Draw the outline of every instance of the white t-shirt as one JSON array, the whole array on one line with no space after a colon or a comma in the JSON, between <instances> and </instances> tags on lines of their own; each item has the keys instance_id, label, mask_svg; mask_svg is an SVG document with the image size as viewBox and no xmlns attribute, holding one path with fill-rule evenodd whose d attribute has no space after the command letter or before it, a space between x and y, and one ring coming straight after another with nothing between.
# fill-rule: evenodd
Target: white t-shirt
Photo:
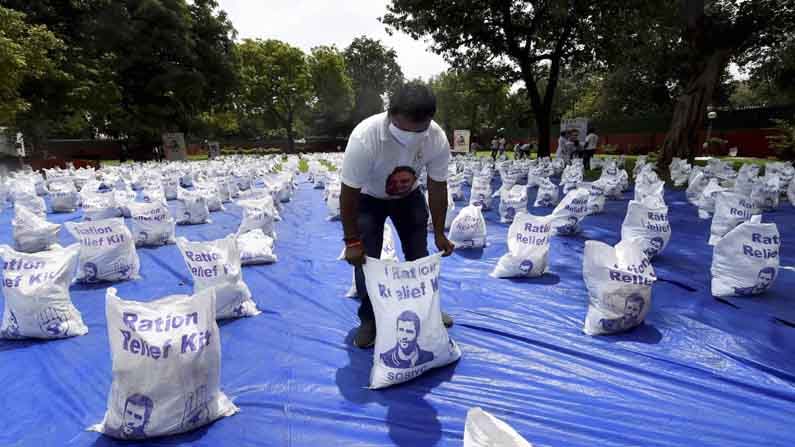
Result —
<instances>
[{"instance_id":1,"label":"white t-shirt","mask_svg":"<svg viewBox=\"0 0 795 447\"><path fill-rule=\"evenodd\" d=\"M419 187L416 177L420 175L422 168L426 168L429 178L438 182L446 182L450 155L450 146L444 131L439 125L432 121L429 128L414 146L404 147L398 142L389 129L390 119L385 112L363 120L352 132L345 151L341 174L341 182L352 188L360 188L363 194L382 199L398 199ZM397 195L387 193L388 186L393 191L397 188L402 191L396 184L411 180L412 175L404 170L396 172L396 168L411 168L414 174L413 182L407 192Z\"/></svg>"},{"instance_id":2,"label":"white t-shirt","mask_svg":"<svg viewBox=\"0 0 795 447\"><path fill-rule=\"evenodd\" d=\"M591 133L587 135L585 143L585 149L588 150L596 150L598 141L598 137L595 133Z\"/></svg>"}]
</instances>

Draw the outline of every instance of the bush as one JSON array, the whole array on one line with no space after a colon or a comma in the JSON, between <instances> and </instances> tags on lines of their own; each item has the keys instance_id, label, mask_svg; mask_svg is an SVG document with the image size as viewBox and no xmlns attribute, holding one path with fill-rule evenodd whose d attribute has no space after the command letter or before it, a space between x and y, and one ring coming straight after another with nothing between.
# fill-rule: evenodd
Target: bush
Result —
<instances>
[{"instance_id":1,"label":"bush","mask_svg":"<svg viewBox=\"0 0 795 447\"><path fill-rule=\"evenodd\" d=\"M776 135L767 136L768 144L769 148L775 151L779 158L787 160L795 159L795 118L791 121L777 119L772 121L774 121L776 125L775 129L780 134Z\"/></svg>"}]
</instances>

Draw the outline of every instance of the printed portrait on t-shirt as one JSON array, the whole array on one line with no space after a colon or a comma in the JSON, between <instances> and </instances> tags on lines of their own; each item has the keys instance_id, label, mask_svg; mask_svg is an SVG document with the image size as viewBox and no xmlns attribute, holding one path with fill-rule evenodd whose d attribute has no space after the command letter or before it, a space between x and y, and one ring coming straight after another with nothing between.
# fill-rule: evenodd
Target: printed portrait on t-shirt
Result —
<instances>
[{"instance_id":1,"label":"printed portrait on t-shirt","mask_svg":"<svg viewBox=\"0 0 795 447\"><path fill-rule=\"evenodd\" d=\"M411 192L413 187L417 180L416 170L408 166L398 166L393 171L386 179L385 192L391 196L404 196Z\"/></svg>"}]
</instances>

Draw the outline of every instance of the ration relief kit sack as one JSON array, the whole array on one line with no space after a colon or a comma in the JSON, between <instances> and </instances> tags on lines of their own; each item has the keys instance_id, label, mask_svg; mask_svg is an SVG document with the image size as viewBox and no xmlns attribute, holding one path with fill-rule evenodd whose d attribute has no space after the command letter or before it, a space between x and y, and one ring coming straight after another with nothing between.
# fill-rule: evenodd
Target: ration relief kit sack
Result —
<instances>
[{"instance_id":1,"label":"ration relief kit sack","mask_svg":"<svg viewBox=\"0 0 795 447\"><path fill-rule=\"evenodd\" d=\"M74 212L80 207L80 195L75 187L71 178L65 178L51 182L49 188L50 192L51 208L54 213L69 213Z\"/></svg>"},{"instance_id":2,"label":"ration relief kit sack","mask_svg":"<svg viewBox=\"0 0 795 447\"><path fill-rule=\"evenodd\" d=\"M393 228L391 223L385 223L384 228L381 253L379 259L383 261L392 261L396 262L399 261L396 250L395 239L393 235ZM352 274L352 284L345 296L349 298L358 298L355 280L355 271ZM345 260L345 249L344 246L338 260Z\"/></svg>"},{"instance_id":3,"label":"ration relief kit sack","mask_svg":"<svg viewBox=\"0 0 795 447\"><path fill-rule=\"evenodd\" d=\"M472 186L470 192L470 197L469 204L478 206L485 210L491 210L492 202L491 175L479 175L474 177Z\"/></svg>"},{"instance_id":4,"label":"ration relief kit sack","mask_svg":"<svg viewBox=\"0 0 795 447\"><path fill-rule=\"evenodd\" d=\"M82 199L83 217L83 221L95 221L113 218L122 216L122 213L117 204L115 194L111 191L107 192L81 192Z\"/></svg>"},{"instance_id":5,"label":"ration relief kit sack","mask_svg":"<svg viewBox=\"0 0 795 447\"><path fill-rule=\"evenodd\" d=\"M106 291L106 315L112 363L112 381L103 421L87 429L118 439L143 439L186 432L208 424L220 418L232 415L240 411L220 389L221 346L219 329L216 320L214 290L206 290L193 296L173 295L150 302L127 301L119 298L114 287Z\"/></svg>"},{"instance_id":6,"label":"ration relief kit sack","mask_svg":"<svg viewBox=\"0 0 795 447\"><path fill-rule=\"evenodd\" d=\"M701 192L701 196L698 202L698 215L700 219L710 219L715 211L715 202L719 193L726 191L728 190L720 186L717 178L713 178Z\"/></svg>"},{"instance_id":7,"label":"ration relief kit sack","mask_svg":"<svg viewBox=\"0 0 795 447\"><path fill-rule=\"evenodd\" d=\"M278 259L277 256L273 253L274 239L266 234L260 229L255 229L242 234L237 235L237 244L242 265L254 265L275 263Z\"/></svg>"},{"instance_id":8,"label":"ration relief kit sack","mask_svg":"<svg viewBox=\"0 0 795 447\"><path fill-rule=\"evenodd\" d=\"M629 202L627 212L621 228L621 240L636 240L641 246L642 250L650 260L664 251L671 239L671 228L668 218L668 209L662 196L649 195L641 202L633 200Z\"/></svg>"},{"instance_id":9,"label":"ration relief kit sack","mask_svg":"<svg viewBox=\"0 0 795 447\"><path fill-rule=\"evenodd\" d=\"M448 237L449 240L455 245L456 249L477 248L482 248L486 246L486 224L480 207L473 205L468 205L462 209L452 222Z\"/></svg>"},{"instance_id":10,"label":"ration relief kit sack","mask_svg":"<svg viewBox=\"0 0 795 447\"><path fill-rule=\"evenodd\" d=\"M462 356L458 346L449 336L443 324L440 307L439 284L441 254L438 253L412 262L391 262L368 257L363 267L367 290L371 301L378 330L376 335L373 364L370 376L370 389L378 389L405 382L420 376L431 369L447 365L456 361Z\"/></svg>"},{"instance_id":11,"label":"ration relief kit sack","mask_svg":"<svg viewBox=\"0 0 795 447\"><path fill-rule=\"evenodd\" d=\"M523 185L514 185L509 188L501 188L495 195L499 194L500 200L498 209L500 217L500 223L509 223L513 221L515 216L519 213L527 211L528 198L527 187Z\"/></svg>"},{"instance_id":12,"label":"ration relief kit sack","mask_svg":"<svg viewBox=\"0 0 795 447\"><path fill-rule=\"evenodd\" d=\"M751 198L754 202L762 211L771 212L778 208L780 202L781 190L781 179L776 175L767 175L754 185L752 189Z\"/></svg>"},{"instance_id":13,"label":"ration relief kit sack","mask_svg":"<svg viewBox=\"0 0 795 447\"><path fill-rule=\"evenodd\" d=\"M57 243L57 235L61 225L49 222L45 218L41 217L24 206L15 207L15 214L12 220L12 232L16 249L23 252L32 253L47 250Z\"/></svg>"},{"instance_id":14,"label":"ration relief kit sack","mask_svg":"<svg viewBox=\"0 0 795 447\"><path fill-rule=\"evenodd\" d=\"M274 223L277 217L277 213L273 199L269 196L257 199L240 200L236 203L242 208L243 213L240 225L238 229L238 234L242 234L255 229L261 229L267 235L275 239L277 238Z\"/></svg>"},{"instance_id":15,"label":"ration relief kit sack","mask_svg":"<svg viewBox=\"0 0 795 447\"><path fill-rule=\"evenodd\" d=\"M122 217L80 223L70 222L65 223L66 228L81 245L79 259L78 271L76 281L85 283L112 282L139 278L140 263L132 236Z\"/></svg>"},{"instance_id":16,"label":"ration relief kit sack","mask_svg":"<svg viewBox=\"0 0 795 447\"><path fill-rule=\"evenodd\" d=\"M255 316L261 313L257 308L250 291L242 278L241 258L235 234L231 234L224 238L213 241L189 241L183 237L177 238L177 245L193 278L193 289L194 295L211 288L215 291L216 317L220 319Z\"/></svg>"},{"instance_id":17,"label":"ration relief kit sack","mask_svg":"<svg viewBox=\"0 0 795 447\"><path fill-rule=\"evenodd\" d=\"M447 207L445 217L445 223L444 227L448 231L452 224L452 222L455 216L454 214L455 210L455 203L448 189L447 203ZM428 231L433 231L433 227L432 214L431 216L429 201L427 192L424 193L425 197L426 205L428 208L428 218L427 227Z\"/></svg>"},{"instance_id":18,"label":"ration relief kit sack","mask_svg":"<svg viewBox=\"0 0 795 447\"><path fill-rule=\"evenodd\" d=\"M534 207L555 207L559 201L559 195L558 186L553 183L549 178L544 178L539 183L536 199L534 203Z\"/></svg>"},{"instance_id":19,"label":"ration relief kit sack","mask_svg":"<svg viewBox=\"0 0 795 447\"><path fill-rule=\"evenodd\" d=\"M175 244L175 228L176 222L171 216L170 212L165 202L140 203L134 202L128 205L132 219L131 224L131 231L133 239L137 246L153 246L171 244Z\"/></svg>"},{"instance_id":20,"label":"ration relief kit sack","mask_svg":"<svg viewBox=\"0 0 795 447\"><path fill-rule=\"evenodd\" d=\"M85 334L89 331L82 319L81 315L72 304L69 289L77 267L79 247L76 243L66 248L32 254L18 252L5 245L0 246L0 258L2 258L2 293L5 298L2 325L0 329L0 338L14 339L27 338L49 339L71 337Z\"/></svg>"},{"instance_id":21,"label":"ration relief kit sack","mask_svg":"<svg viewBox=\"0 0 795 447\"><path fill-rule=\"evenodd\" d=\"M340 205L341 185L340 181L336 181L329 184L325 191L325 198L327 210L328 211L327 218L328 221L340 220Z\"/></svg>"},{"instance_id":22,"label":"ration relief kit sack","mask_svg":"<svg viewBox=\"0 0 795 447\"><path fill-rule=\"evenodd\" d=\"M550 216L553 216L552 225L554 234L559 235L569 235L576 234L579 230L579 224L582 219L589 214L589 199L590 193L588 189L582 188L578 188L569 192L552 212Z\"/></svg>"},{"instance_id":23,"label":"ration relief kit sack","mask_svg":"<svg viewBox=\"0 0 795 447\"><path fill-rule=\"evenodd\" d=\"M780 261L780 235L775 223L761 223L762 215L755 215L747 222L741 224L730 231L715 244L711 269L712 278L711 287L712 295L716 297L737 296L749 296L764 293L772 286L777 277Z\"/></svg>"},{"instance_id":24,"label":"ration relief kit sack","mask_svg":"<svg viewBox=\"0 0 795 447\"><path fill-rule=\"evenodd\" d=\"M473 407L467 413L463 438L463 447L533 447L522 436L506 423L478 407Z\"/></svg>"},{"instance_id":25,"label":"ration relief kit sack","mask_svg":"<svg viewBox=\"0 0 795 447\"><path fill-rule=\"evenodd\" d=\"M614 247L598 241L586 241L583 260L583 276L589 295L588 309L583 330L587 335L596 335L617 333L636 327L643 322L651 306L652 286L657 279L650 261L642 250L642 246L634 240L623 240Z\"/></svg>"},{"instance_id":26,"label":"ration relief kit sack","mask_svg":"<svg viewBox=\"0 0 795 447\"><path fill-rule=\"evenodd\" d=\"M536 277L541 276L547 272L548 266L549 247L552 230L551 222L554 216L533 216L526 212L518 214L509 228L507 235L508 252L500 258L491 276L499 278L528 277Z\"/></svg>"},{"instance_id":27,"label":"ration relief kit sack","mask_svg":"<svg viewBox=\"0 0 795 447\"><path fill-rule=\"evenodd\" d=\"M750 220L752 216L762 212L751 198L747 195L735 192L723 191L718 193L715 202L715 211L712 220L710 231L709 245L713 246L730 231L742 223Z\"/></svg>"},{"instance_id":28,"label":"ration relief kit sack","mask_svg":"<svg viewBox=\"0 0 795 447\"><path fill-rule=\"evenodd\" d=\"M211 223L209 216L210 213L207 200L204 196L197 192L179 188L177 196L177 206L175 215L177 225L185 225Z\"/></svg>"}]
</instances>

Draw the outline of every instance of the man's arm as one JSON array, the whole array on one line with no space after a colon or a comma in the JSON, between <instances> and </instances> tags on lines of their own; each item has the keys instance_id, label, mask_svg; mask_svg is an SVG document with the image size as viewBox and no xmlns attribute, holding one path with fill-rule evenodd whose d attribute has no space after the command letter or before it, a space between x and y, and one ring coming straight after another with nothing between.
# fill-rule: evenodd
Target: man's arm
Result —
<instances>
[{"instance_id":1,"label":"man's arm","mask_svg":"<svg viewBox=\"0 0 795 447\"><path fill-rule=\"evenodd\" d=\"M365 253L358 224L358 209L360 189L350 187L342 182L340 197L340 211L345 243L346 247L345 252L345 259L349 264L357 266L364 264L365 260Z\"/></svg>"},{"instance_id":2,"label":"man's arm","mask_svg":"<svg viewBox=\"0 0 795 447\"><path fill-rule=\"evenodd\" d=\"M448 202L447 183L435 181L429 177L427 181L429 206L433 224L435 241L437 248L443 252L443 256L448 256L452 254L454 246L447 238L444 231Z\"/></svg>"}]
</instances>

